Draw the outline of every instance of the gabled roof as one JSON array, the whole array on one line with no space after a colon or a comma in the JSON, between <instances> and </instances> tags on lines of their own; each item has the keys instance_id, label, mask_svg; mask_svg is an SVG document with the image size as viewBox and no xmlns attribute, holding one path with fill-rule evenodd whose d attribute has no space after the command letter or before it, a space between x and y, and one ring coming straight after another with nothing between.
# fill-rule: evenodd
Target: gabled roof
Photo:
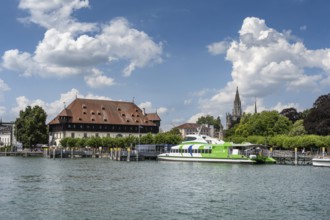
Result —
<instances>
[{"instance_id":1,"label":"gabled roof","mask_svg":"<svg viewBox=\"0 0 330 220\"><path fill-rule=\"evenodd\" d=\"M102 124L111 124L132 125L155 126L155 125L143 112L137 105L131 102L115 101L109 100L105 100L85 99L77 98L68 106L53 119L49 124L51 125L56 124L60 124L60 117L66 117L70 123L79 123Z\"/></svg>"},{"instance_id":2,"label":"gabled roof","mask_svg":"<svg viewBox=\"0 0 330 220\"><path fill-rule=\"evenodd\" d=\"M182 129L195 129L201 126L195 123L186 123L181 125L180 125L175 128Z\"/></svg>"},{"instance_id":3,"label":"gabled roof","mask_svg":"<svg viewBox=\"0 0 330 220\"><path fill-rule=\"evenodd\" d=\"M148 120L153 121L161 121L160 117L159 116L157 113L148 113L147 116Z\"/></svg>"}]
</instances>

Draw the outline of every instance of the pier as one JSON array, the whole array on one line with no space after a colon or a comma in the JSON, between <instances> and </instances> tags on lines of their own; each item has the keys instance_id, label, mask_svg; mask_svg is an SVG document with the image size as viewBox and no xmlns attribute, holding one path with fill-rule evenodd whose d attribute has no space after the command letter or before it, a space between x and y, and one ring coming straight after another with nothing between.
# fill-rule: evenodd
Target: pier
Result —
<instances>
[{"instance_id":1,"label":"pier","mask_svg":"<svg viewBox=\"0 0 330 220\"><path fill-rule=\"evenodd\" d=\"M276 164L283 165L312 165L312 160L315 155L314 155L309 152L305 154L306 153L298 153L296 149L296 151L284 150L274 150L272 153L272 157L276 160Z\"/></svg>"},{"instance_id":2,"label":"pier","mask_svg":"<svg viewBox=\"0 0 330 220\"><path fill-rule=\"evenodd\" d=\"M37 151L28 151L12 152L8 152L4 151L6 152L0 152L0 156L14 156L31 157L42 157L44 156L44 152L39 151L35 152Z\"/></svg>"}]
</instances>

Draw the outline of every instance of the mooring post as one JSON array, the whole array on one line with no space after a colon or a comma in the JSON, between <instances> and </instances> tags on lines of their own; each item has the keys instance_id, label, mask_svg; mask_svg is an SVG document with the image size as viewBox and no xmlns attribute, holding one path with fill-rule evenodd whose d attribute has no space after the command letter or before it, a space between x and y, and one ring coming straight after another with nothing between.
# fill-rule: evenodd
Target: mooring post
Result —
<instances>
[{"instance_id":1,"label":"mooring post","mask_svg":"<svg viewBox=\"0 0 330 220\"><path fill-rule=\"evenodd\" d=\"M99 157L101 160L102 156L102 147L99 147Z\"/></svg>"},{"instance_id":2,"label":"mooring post","mask_svg":"<svg viewBox=\"0 0 330 220\"><path fill-rule=\"evenodd\" d=\"M325 155L325 147L322 147L322 156L324 159Z\"/></svg>"},{"instance_id":3,"label":"mooring post","mask_svg":"<svg viewBox=\"0 0 330 220\"><path fill-rule=\"evenodd\" d=\"M117 160L120 161L121 157L121 148L118 148L118 156Z\"/></svg>"},{"instance_id":4,"label":"mooring post","mask_svg":"<svg viewBox=\"0 0 330 220\"><path fill-rule=\"evenodd\" d=\"M53 158L55 161L55 147L53 150Z\"/></svg>"},{"instance_id":5,"label":"mooring post","mask_svg":"<svg viewBox=\"0 0 330 220\"><path fill-rule=\"evenodd\" d=\"M298 159L297 148L293 149L295 150L295 165L299 164L298 163Z\"/></svg>"},{"instance_id":6,"label":"mooring post","mask_svg":"<svg viewBox=\"0 0 330 220\"><path fill-rule=\"evenodd\" d=\"M73 159L73 148L71 148L71 159Z\"/></svg>"},{"instance_id":7,"label":"mooring post","mask_svg":"<svg viewBox=\"0 0 330 220\"><path fill-rule=\"evenodd\" d=\"M268 157L272 157L272 153L273 149L271 148L270 148L268 153Z\"/></svg>"},{"instance_id":8,"label":"mooring post","mask_svg":"<svg viewBox=\"0 0 330 220\"><path fill-rule=\"evenodd\" d=\"M127 150L127 160L129 163L130 159L130 147L128 147Z\"/></svg>"}]
</instances>

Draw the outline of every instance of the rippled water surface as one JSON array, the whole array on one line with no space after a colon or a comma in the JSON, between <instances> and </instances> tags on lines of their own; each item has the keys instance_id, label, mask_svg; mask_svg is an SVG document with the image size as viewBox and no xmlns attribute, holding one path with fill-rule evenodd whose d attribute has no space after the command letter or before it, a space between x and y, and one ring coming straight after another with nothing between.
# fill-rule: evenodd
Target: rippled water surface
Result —
<instances>
[{"instance_id":1,"label":"rippled water surface","mask_svg":"<svg viewBox=\"0 0 330 220\"><path fill-rule=\"evenodd\" d=\"M119 162L106 159L61 159L6 157L0 157L0 219L7 219L330 219L330 168L320 168L309 166L215 164L206 163L162 162L153 161L137 162Z\"/></svg>"}]
</instances>

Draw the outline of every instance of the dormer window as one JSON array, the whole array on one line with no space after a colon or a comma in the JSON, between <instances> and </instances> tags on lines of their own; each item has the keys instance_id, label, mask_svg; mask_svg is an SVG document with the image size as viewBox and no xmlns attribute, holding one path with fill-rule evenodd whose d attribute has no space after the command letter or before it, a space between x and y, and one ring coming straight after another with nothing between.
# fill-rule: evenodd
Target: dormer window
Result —
<instances>
[{"instance_id":1,"label":"dormer window","mask_svg":"<svg viewBox=\"0 0 330 220\"><path fill-rule=\"evenodd\" d=\"M92 113L90 114L95 115L95 112L93 111L90 112Z\"/></svg>"},{"instance_id":2,"label":"dormer window","mask_svg":"<svg viewBox=\"0 0 330 220\"><path fill-rule=\"evenodd\" d=\"M100 115L101 115L101 112L98 111L97 114Z\"/></svg>"},{"instance_id":3,"label":"dormer window","mask_svg":"<svg viewBox=\"0 0 330 220\"><path fill-rule=\"evenodd\" d=\"M107 122L107 118L102 119L105 121L103 122Z\"/></svg>"},{"instance_id":4,"label":"dormer window","mask_svg":"<svg viewBox=\"0 0 330 220\"><path fill-rule=\"evenodd\" d=\"M100 108L103 110L105 110L105 107L103 106Z\"/></svg>"},{"instance_id":5,"label":"dormer window","mask_svg":"<svg viewBox=\"0 0 330 220\"><path fill-rule=\"evenodd\" d=\"M121 108L119 107L116 109L119 111L121 111Z\"/></svg>"},{"instance_id":6,"label":"dormer window","mask_svg":"<svg viewBox=\"0 0 330 220\"><path fill-rule=\"evenodd\" d=\"M135 117L135 115L133 114L130 116Z\"/></svg>"},{"instance_id":7,"label":"dormer window","mask_svg":"<svg viewBox=\"0 0 330 220\"><path fill-rule=\"evenodd\" d=\"M83 114L87 114L87 112L85 111L83 111Z\"/></svg>"},{"instance_id":8,"label":"dormer window","mask_svg":"<svg viewBox=\"0 0 330 220\"><path fill-rule=\"evenodd\" d=\"M77 118L79 119L77 120L82 121L82 118L80 117Z\"/></svg>"},{"instance_id":9,"label":"dormer window","mask_svg":"<svg viewBox=\"0 0 330 220\"><path fill-rule=\"evenodd\" d=\"M129 122L129 119L127 119L126 122Z\"/></svg>"},{"instance_id":10,"label":"dormer window","mask_svg":"<svg viewBox=\"0 0 330 220\"><path fill-rule=\"evenodd\" d=\"M125 115L125 113L122 113L123 118Z\"/></svg>"},{"instance_id":11,"label":"dormer window","mask_svg":"<svg viewBox=\"0 0 330 220\"><path fill-rule=\"evenodd\" d=\"M83 109L87 109L87 107L84 103L82 106Z\"/></svg>"}]
</instances>

